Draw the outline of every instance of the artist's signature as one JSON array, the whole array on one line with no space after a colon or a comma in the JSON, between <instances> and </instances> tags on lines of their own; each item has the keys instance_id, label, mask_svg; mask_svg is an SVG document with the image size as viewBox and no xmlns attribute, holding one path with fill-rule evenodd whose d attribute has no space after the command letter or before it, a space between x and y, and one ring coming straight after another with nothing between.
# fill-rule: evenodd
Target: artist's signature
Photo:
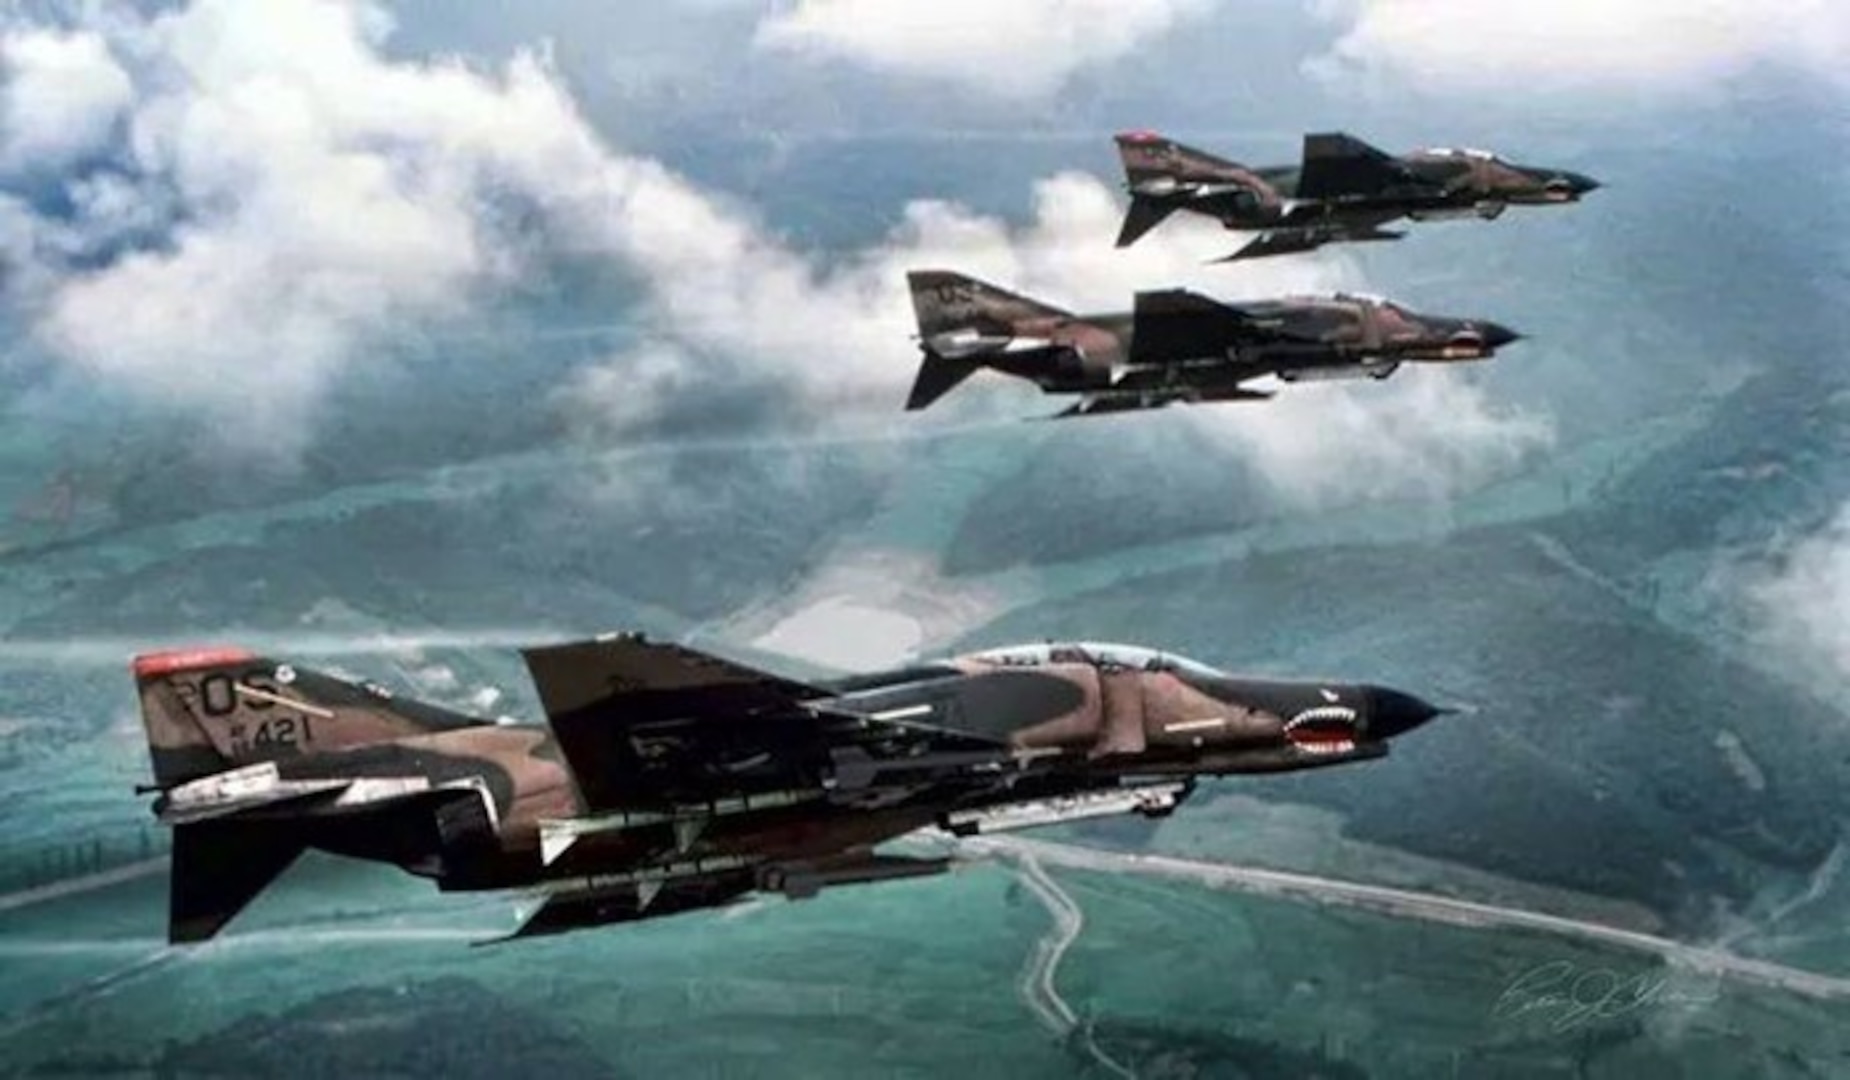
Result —
<instances>
[{"instance_id":1,"label":"artist's signature","mask_svg":"<svg viewBox=\"0 0 1850 1080\"><path fill-rule=\"evenodd\" d=\"M1600 1021L1609 1021L1653 1007L1707 1005L1719 999L1719 987L1713 979L1662 970L1628 974L1611 968L1584 966L1566 960L1544 963L1519 975L1503 991L1490 1011L1494 1020L1535 1020L1557 1034Z\"/></svg>"}]
</instances>

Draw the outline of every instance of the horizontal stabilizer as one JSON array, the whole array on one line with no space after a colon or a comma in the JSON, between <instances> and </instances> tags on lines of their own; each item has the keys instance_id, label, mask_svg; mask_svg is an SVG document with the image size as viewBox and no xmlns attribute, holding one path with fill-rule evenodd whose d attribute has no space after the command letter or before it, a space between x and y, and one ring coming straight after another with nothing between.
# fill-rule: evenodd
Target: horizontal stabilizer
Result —
<instances>
[{"instance_id":1,"label":"horizontal stabilizer","mask_svg":"<svg viewBox=\"0 0 1850 1080\"><path fill-rule=\"evenodd\" d=\"M271 823L226 822L208 821L177 826L173 835L169 941L176 944L204 941L214 936L302 853L305 843Z\"/></svg>"},{"instance_id":2,"label":"horizontal stabilizer","mask_svg":"<svg viewBox=\"0 0 1850 1080\"><path fill-rule=\"evenodd\" d=\"M1143 196L1133 196L1122 224L1116 243L1117 248L1129 247L1145 234L1165 220L1177 209L1179 204L1172 201L1159 200Z\"/></svg>"},{"instance_id":3,"label":"horizontal stabilizer","mask_svg":"<svg viewBox=\"0 0 1850 1080\"><path fill-rule=\"evenodd\" d=\"M979 369L979 365L967 361L951 359L927 351L924 355L905 407L908 411L923 409L963 382Z\"/></svg>"}]
</instances>

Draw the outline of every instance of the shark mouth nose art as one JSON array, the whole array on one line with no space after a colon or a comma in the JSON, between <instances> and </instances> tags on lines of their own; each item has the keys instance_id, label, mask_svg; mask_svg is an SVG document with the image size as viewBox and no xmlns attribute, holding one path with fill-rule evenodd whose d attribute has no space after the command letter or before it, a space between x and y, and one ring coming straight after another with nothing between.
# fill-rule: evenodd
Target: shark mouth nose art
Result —
<instances>
[{"instance_id":1,"label":"shark mouth nose art","mask_svg":"<svg viewBox=\"0 0 1850 1080\"><path fill-rule=\"evenodd\" d=\"M1298 749L1314 754L1334 754L1351 752L1356 748L1357 718L1354 710L1346 706L1328 705L1309 709L1299 713L1286 723L1284 733L1286 740Z\"/></svg>"}]
</instances>

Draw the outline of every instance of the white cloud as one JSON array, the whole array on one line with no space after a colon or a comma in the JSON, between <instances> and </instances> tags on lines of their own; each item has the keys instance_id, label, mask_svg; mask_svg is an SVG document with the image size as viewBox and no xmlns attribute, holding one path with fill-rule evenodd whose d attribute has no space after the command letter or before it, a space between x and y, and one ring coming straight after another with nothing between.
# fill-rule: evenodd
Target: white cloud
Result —
<instances>
[{"instance_id":1,"label":"white cloud","mask_svg":"<svg viewBox=\"0 0 1850 1080\"><path fill-rule=\"evenodd\" d=\"M1843 60L1850 52L1850 6L1839 0L1789 0L1772 8L1758 0L1564 0L1543 4L1491 4L1476 0L1313 0L1312 9L1344 29L1330 50L1307 65L1319 75L1387 76L1440 87L1495 89L1517 97L1541 89L1609 90L1616 85L1700 83L1763 63L1793 65L1835 79L1844 79Z\"/></svg>"},{"instance_id":2,"label":"white cloud","mask_svg":"<svg viewBox=\"0 0 1850 1080\"><path fill-rule=\"evenodd\" d=\"M0 98L0 161L8 171L53 171L106 144L117 121L131 100L132 90L128 75L115 61L103 39L96 34L22 30L0 36L0 72L5 76Z\"/></svg>"},{"instance_id":3,"label":"white cloud","mask_svg":"<svg viewBox=\"0 0 1850 1080\"><path fill-rule=\"evenodd\" d=\"M1212 7L1215 0L980 0L934 0L930 2L895 2L891 0L801 0L760 23L755 41L762 47L815 56L843 59L884 71L949 81L1008 96L1028 97L1051 93L1081 68L1114 60Z\"/></svg>"},{"instance_id":4,"label":"white cloud","mask_svg":"<svg viewBox=\"0 0 1850 1080\"><path fill-rule=\"evenodd\" d=\"M1825 526L1809 536L1777 545L1769 557L1747 571L1743 591L1766 642L1798 671L1824 674L1839 680L1850 679L1850 504Z\"/></svg>"},{"instance_id":5,"label":"white cloud","mask_svg":"<svg viewBox=\"0 0 1850 1080\"><path fill-rule=\"evenodd\" d=\"M654 161L613 151L589 126L542 56L523 52L497 71L384 58L381 47L390 25L375 7L332 0L196 0L189 8L107 31L138 93L126 114L128 178L107 173L73 182L86 209L73 226L91 246L134 232L160 232L157 242L51 280L38 333L71 365L175 405L226 438L293 451L330 382L408 322L459 316L476 297L504 292L515 272L560 254L614 261L644 288L648 341L585 373L571 386L575 415L598 431L625 430L754 379L837 423L844 403L866 403L862 415L890 424L917 362L904 271L923 266L952 267L1078 310L1123 307L1136 288L1188 284L1230 298L1360 285L1342 255L1207 268L1201 261L1235 242L1208 221L1179 219L1127 252L1110 246L1122 210L1111 187L1090 175L1062 174L1036 184L1031 220L1017 226L936 200L910 204L883 243L829 260L791 249L749 209L710 194ZM1470 387L1435 374L1366 387L1286 393L1275 408L1202 410L1201 422L1222 425L1285 490L1313 490L1301 476L1328 470L1373 485L1447 489L1505 465L1536 437L1532 420L1502 415Z\"/></svg>"},{"instance_id":6,"label":"white cloud","mask_svg":"<svg viewBox=\"0 0 1850 1080\"><path fill-rule=\"evenodd\" d=\"M572 399L604 428L645 423L674 389L713 384L699 366L714 354L749 357L758 371L779 373L840 427L856 420L836 407L864 402L882 424L897 407L914 372L916 353L905 341L915 331L904 279L907 268L949 267L1075 311L1122 310L1140 287L1185 285L1227 299L1328 291L1362 284L1342 255L1209 267L1201 260L1237 244L1215 225L1196 219L1178 219L1130 250L1111 247L1122 210L1113 191L1093 176L1063 173L1035 185L1032 220L1018 227L939 201L912 203L885 243L829 269L768 243L744 223L692 202L671 213L666 205L692 193L642 195L638 211L657 223L678 222L682 245L636 245L628 257L648 269L677 350L654 344L587 373L572 387ZM1176 410L1242 452L1285 502L1307 506L1381 497L1442 496L1501 475L1552 438L1547 418L1499 406L1457 370L1422 370L1416 365L1384 383L1285 388L1271 404Z\"/></svg>"},{"instance_id":7,"label":"white cloud","mask_svg":"<svg viewBox=\"0 0 1850 1080\"><path fill-rule=\"evenodd\" d=\"M1220 291L1328 288L1340 278L1332 263L1301 261L1231 272L1204 267L1202 257L1227 247L1217 228L1184 222L1126 252L1109 245L1123 211L1105 183L1084 174L1061 174L1035 185L1033 221L1018 228L940 200L914 202L884 243L827 267L775 243L739 211L729 211L665 172L643 169L625 189L625 209L585 224L602 226L607 244L645 272L655 295L661 333L686 346L682 358L715 353L750 357L759 368L786 376L815 396L852 400L886 392L888 402L902 400L916 356L907 339L915 330L904 276L908 268L947 266L1072 308L1122 308L1137 288L1190 281ZM692 381L672 374L669 354L652 345L645 353L643 396L672 383ZM631 392L617 380L608 384L613 399Z\"/></svg>"},{"instance_id":8,"label":"white cloud","mask_svg":"<svg viewBox=\"0 0 1850 1080\"><path fill-rule=\"evenodd\" d=\"M350 358L399 320L452 313L471 286L504 270L509 248L482 207L499 155L531 134L544 147L546 129L573 117L536 61L521 57L496 79L451 66L388 65L375 52L386 25L372 7L298 0L261 5L203 0L147 22L116 23L111 31L138 93L128 113L128 144L119 151L134 181L107 174L69 185L80 212L65 247L106 246L124 227L150 228L149 209L158 208L157 243L66 278L48 291L39 336L68 361L120 385L183 402L227 426L247 444L293 452L322 389Z\"/></svg>"},{"instance_id":9,"label":"white cloud","mask_svg":"<svg viewBox=\"0 0 1850 1080\"><path fill-rule=\"evenodd\" d=\"M1460 370L1408 364L1386 382L1360 381L1334 385L1285 387L1273 401L1249 408L1235 404L1196 415L1195 423L1241 449L1283 504L1305 507L1332 506L1378 499L1441 499L1509 474L1532 454L1553 445L1551 418L1496 402Z\"/></svg>"}]
</instances>

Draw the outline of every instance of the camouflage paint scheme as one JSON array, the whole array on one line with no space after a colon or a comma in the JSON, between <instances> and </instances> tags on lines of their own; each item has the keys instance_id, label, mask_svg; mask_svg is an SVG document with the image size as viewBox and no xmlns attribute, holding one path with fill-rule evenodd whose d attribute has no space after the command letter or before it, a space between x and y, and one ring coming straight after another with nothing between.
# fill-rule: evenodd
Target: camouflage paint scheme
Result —
<instances>
[{"instance_id":1,"label":"camouflage paint scheme","mask_svg":"<svg viewBox=\"0 0 1850 1080\"><path fill-rule=\"evenodd\" d=\"M1127 247L1179 209L1215 218L1230 229L1260 232L1256 239L1221 262L1312 250L1327 243L1397 240L1404 234L1381 227L1400 218L1423 221L1455 217L1497 218L1510 205L1548 205L1574 203L1601 185L1584 174L1546 167L1519 165L1482 149L1431 148L1395 157L1342 132L1306 135L1300 165L1248 168L1151 132L1130 132L1115 136L1131 201L1116 245Z\"/></svg>"},{"instance_id":2,"label":"camouflage paint scheme","mask_svg":"<svg viewBox=\"0 0 1850 1080\"><path fill-rule=\"evenodd\" d=\"M1262 400L1272 395L1242 384L1269 375L1288 381L1367 377L1387 378L1404 362L1449 362L1486 359L1521 335L1491 321L1419 314L1383 298L1353 294L1294 297L1230 304L1185 289L1137 292L1132 312L1077 315L952 271L920 270L907 274L924 358L906 406L910 411L926 407L977 371L987 368L1034 382L1046 392L1085 395L1060 417L1160 407L1176 402Z\"/></svg>"},{"instance_id":3,"label":"camouflage paint scheme","mask_svg":"<svg viewBox=\"0 0 1850 1080\"><path fill-rule=\"evenodd\" d=\"M1167 814L1190 793L1196 776L1303 769L1383 757L1390 741L1443 711L1415 697L1378 686L1240 679L1165 653L1116 645L1038 645L996 650L828 683L799 683L679 646L622 634L524 652L547 715L547 727L488 722L236 649L201 649L140 656L133 664L155 774L155 813L176 830L169 938L182 943L209 939L307 848L396 864L447 889L536 888L546 900L513 936L544 934L730 903L758 890L802 898L828 885L938 873L948 860L881 855L875 846L931 826L964 834L1112 813Z\"/></svg>"}]
</instances>

